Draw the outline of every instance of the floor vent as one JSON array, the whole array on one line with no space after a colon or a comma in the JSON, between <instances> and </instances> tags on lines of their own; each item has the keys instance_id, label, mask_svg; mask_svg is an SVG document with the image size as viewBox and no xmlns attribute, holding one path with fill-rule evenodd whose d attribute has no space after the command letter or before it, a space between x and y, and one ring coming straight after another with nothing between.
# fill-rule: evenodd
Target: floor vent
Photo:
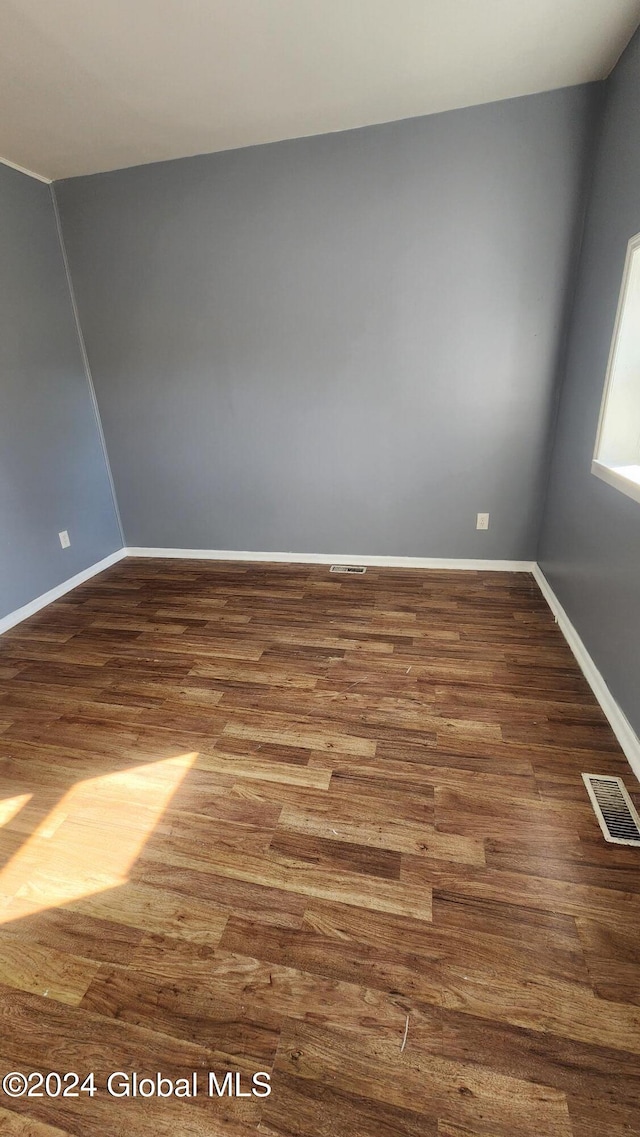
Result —
<instances>
[{"instance_id":1,"label":"floor vent","mask_svg":"<svg viewBox=\"0 0 640 1137\"><path fill-rule=\"evenodd\" d=\"M330 567L330 573L339 573L362 574L366 572L366 566L348 565L341 565L335 564Z\"/></svg>"},{"instance_id":2,"label":"floor vent","mask_svg":"<svg viewBox=\"0 0 640 1137\"><path fill-rule=\"evenodd\" d=\"M593 806L598 821L606 841L618 844L640 846L640 819L621 778L583 773L582 777Z\"/></svg>"}]
</instances>

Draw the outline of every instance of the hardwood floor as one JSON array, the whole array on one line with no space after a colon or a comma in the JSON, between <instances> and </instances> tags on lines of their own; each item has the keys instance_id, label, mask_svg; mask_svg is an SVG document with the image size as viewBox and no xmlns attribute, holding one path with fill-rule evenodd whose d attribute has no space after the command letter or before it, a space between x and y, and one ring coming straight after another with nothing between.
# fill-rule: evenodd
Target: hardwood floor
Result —
<instances>
[{"instance_id":1,"label":"hardwood floor","mask_svg":"<svg viewBox=\"0 0 640 1137\"><path fill-rule=\"evenodd\" d=\"M632 794L639 788L532 578L525 574L369 570L361 577L330 576L324 567L126 560L68 595L0 639L0 1071L96 1073L95 1095L0 1097L0 1133L35 1137L177 1135L244 1137L623 1137L640 1133L640 850L605 845L580 779L580 771L621 774ZM113 1097L105 1084L114 1071L175 1079L196 1076L197 1097ZM207 1095L209 1073L238 1072L244 1097ZM260 1070L272 1074L269 1097L250 1094L251 1076Z\"/></svg>"}]
</instances>

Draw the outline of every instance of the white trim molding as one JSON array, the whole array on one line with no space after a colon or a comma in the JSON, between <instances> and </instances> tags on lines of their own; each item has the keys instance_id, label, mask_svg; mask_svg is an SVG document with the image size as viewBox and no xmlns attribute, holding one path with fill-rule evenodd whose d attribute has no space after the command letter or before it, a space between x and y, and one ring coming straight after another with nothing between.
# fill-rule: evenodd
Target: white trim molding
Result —
<instances>
[{"instance_id":1,"label":"white trim molding","mask_svg":"<svg viewBox=\"0 0 640 1137\"><path fill-rule=\"evenodd\" d=\"M607 685L582 640L537 563L528 561L488 560L380 556L344 555L165 548L129 547L120 549L20 608L0 619L0 635L99 573L126 557L208 560L246 562L315 564L360 564L369 567L391 567L446 570L526 572L532 573L590 687L610 724L614 734L636 777L640 780L640 740Z\"/></svg>"},{"instance_id":2,"label":"white trim molding","mask_svg":"<svg viewBox=\"0 0 640 1137\"><path fill-rule=\"evenodd\" d=\"M611 692L573 624L549 584L538 564L533 567L533 575L591 689L610 724L614 734L630 765L635 776L640 780L640 740Z\"/></svg>"},{"instance_id":3,"label":"white trim molding","mask_svg":"<svg viewBox=\"0 0 640 1137\"><path fill-rule=\"evenodd\" d=\"M533 572L534 561L521 561L451 558L434 558L399 556L378 556L354 554L328 554L277 552L263 552L228 550L127 547L127 556L155 558L260 562L269 563L292 563L325 565L338 564L357 564L369 567L389 567L450 570L482 571Z\"/></svg>"},{"instance_id":4,"label":"white trim molding","mask_svg":"<svg viewBox=\"0 0 640 1137\"><path fill-rule=\"evenodd\" d=\"M629 382L638 383L635 369L630 370L629 360L637 356L637 314L639 273L640 237L638 232L628 242L601 403L591 469L593 475L640 503L640 471L637 442L631 446L627 433L627 422L635 418L639 393ZM615 399L614 390L626 391L621 402ZM617 370L622 357L622 371Z\"/></svg>"},{"instance_id":5,"label":"white trim molding","mask_svg":"<svg viewBox=\"0 0 640 1137\"><path fill-rule=\"evenodd\" d=\"M52 179L48 178L9 160L5 158L0 157L0 163L23 174L46 184L52 184Z\"/></svg>"},{"instance_id":6,"label":"white trim molding","mask_svg":"<svg viewBox=\"0 0 640 1137\"><path fill-rule=\"evenodd\" d=\"M640 467L612 467L594 458L591 464L591 472L605 482L640 503L640 479L636 476L631 477L624 471L639 471Z\"/></svg>"},{"instance_id":7,"label":"white trim molding","mask_svg":"<svg viewBox=\"0 0 640 1137\"><path fill-rule=\"evenodd\" d=\"M0 635L33 615L51 603L120 560L127 556L127 550L122 548L77 574L25 605L0 619Z\"/></svg>"}]
</instances>

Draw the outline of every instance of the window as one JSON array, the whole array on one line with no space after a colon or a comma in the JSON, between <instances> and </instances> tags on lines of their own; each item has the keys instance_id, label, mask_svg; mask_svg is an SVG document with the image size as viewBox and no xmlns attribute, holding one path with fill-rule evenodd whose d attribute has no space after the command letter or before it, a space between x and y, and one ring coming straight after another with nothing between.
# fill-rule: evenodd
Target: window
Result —
<instances>
[{"instance_id":1,"label":"window","mask_svg":"<svg viewBox=\"0 0 640 1137\"><path fill-rule=\"evenodd\" d=\"M592 468L593 473L640 503L640 233L631 239L628 246L609 359Z\"/></svg>"}]
</instances>

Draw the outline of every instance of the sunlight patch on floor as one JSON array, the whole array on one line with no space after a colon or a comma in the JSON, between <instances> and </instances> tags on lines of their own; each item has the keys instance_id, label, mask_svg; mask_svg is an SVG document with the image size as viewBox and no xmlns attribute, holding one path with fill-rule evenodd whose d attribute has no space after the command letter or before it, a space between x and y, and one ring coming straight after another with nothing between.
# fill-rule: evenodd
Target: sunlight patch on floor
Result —
<instances>
[{"instance_id":1,"label":"sunlight patch on floor","mask_svg":"<svg viewBox=\"0 0 640 1137\"><path fill-rule=\"evenodd\" d=\"M9 823L24 807L31 799L33 795L30 793L27 793L0 801L0 827Z\"/></svg>"},{"instance_id":2,"label":"sunlight patch on floor","mask_svg":"<svg viewBox=\"0 0 640 1137\"><path fill-rule=\"evenodd\" d=\"M82 898L127 883L128 874L173 796L198 756L193 752L79 782L68 791L0 872L0 924ZM0 825L13 817L32 795L27 794L0 802Z\"/></svg>"}]
</instances>

